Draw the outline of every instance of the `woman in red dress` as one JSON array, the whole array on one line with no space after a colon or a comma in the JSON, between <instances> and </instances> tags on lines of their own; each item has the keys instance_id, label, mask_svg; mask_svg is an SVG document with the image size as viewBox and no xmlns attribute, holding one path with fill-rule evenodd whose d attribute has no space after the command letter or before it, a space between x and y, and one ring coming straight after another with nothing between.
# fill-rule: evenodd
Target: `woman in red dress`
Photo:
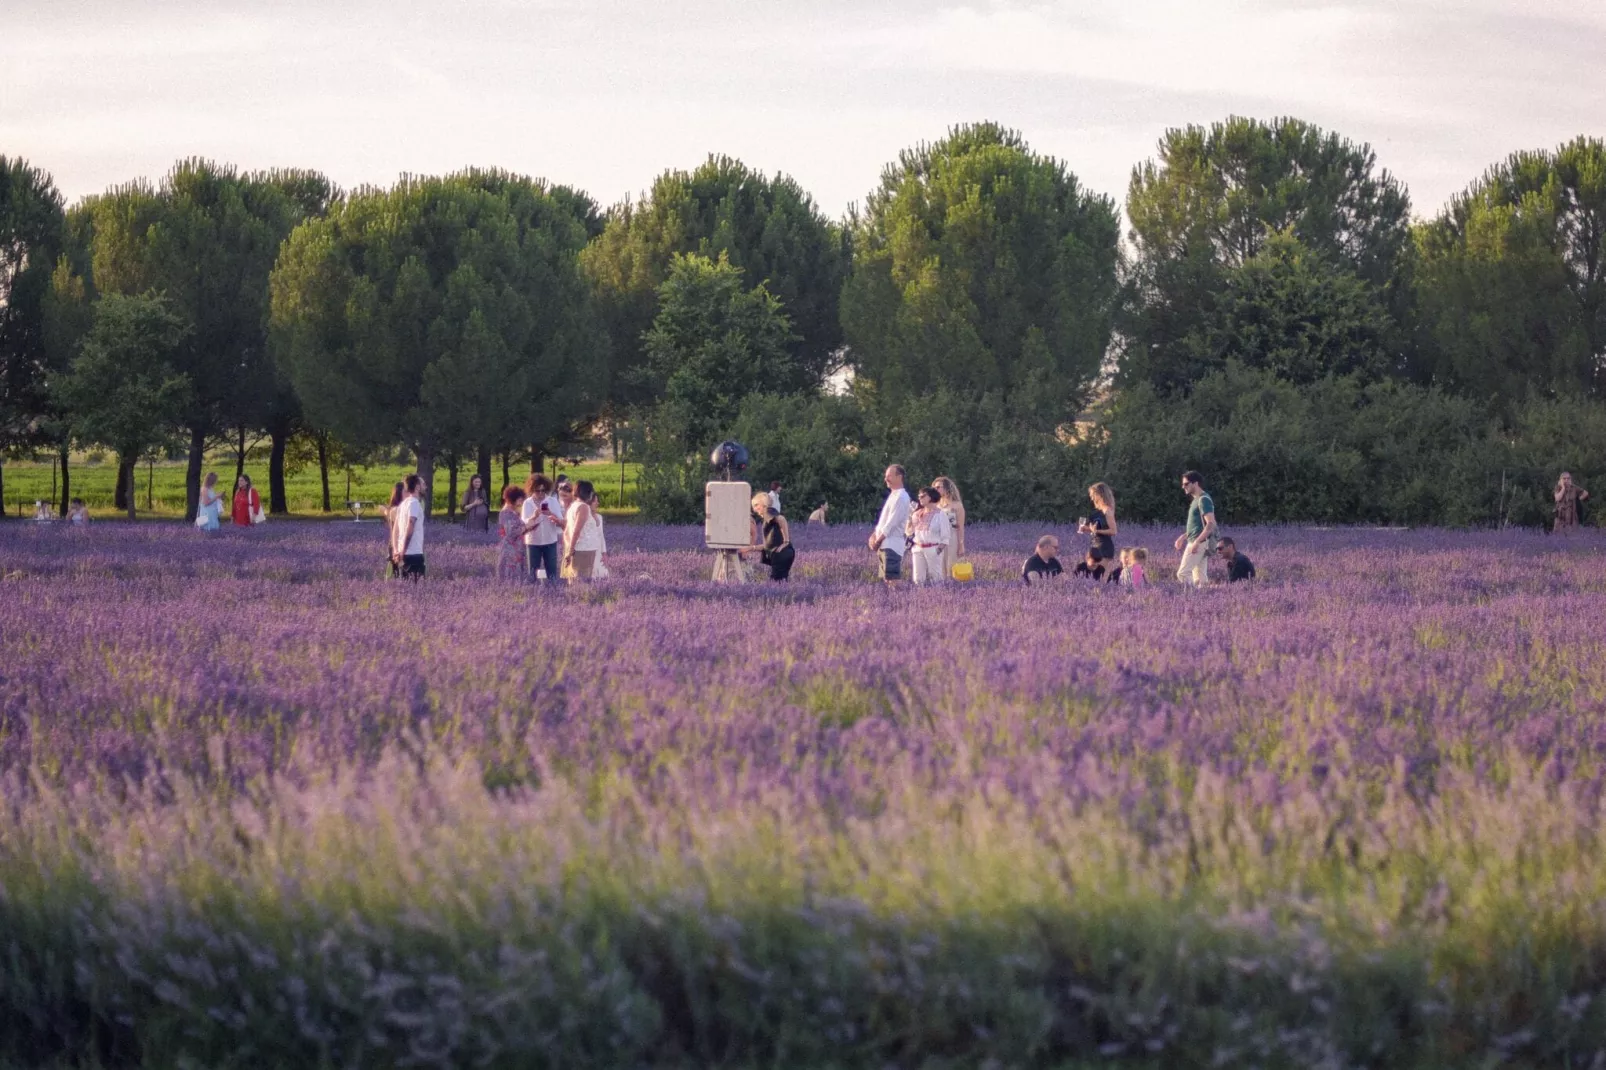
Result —
<instances>
[{"instance_id":1,"label":"woman in red dress","mask_svg":"<svg viewBox=\"0 0 1606 1070\"><path fill-rule=\"evenodd\" d=\"M238 478L232 506L232 521L235 526L250 527L252 523L252 516L260 510L260 501L258 493L254 488L248 475L242 474Z\"/></svg>"}]
</instances>

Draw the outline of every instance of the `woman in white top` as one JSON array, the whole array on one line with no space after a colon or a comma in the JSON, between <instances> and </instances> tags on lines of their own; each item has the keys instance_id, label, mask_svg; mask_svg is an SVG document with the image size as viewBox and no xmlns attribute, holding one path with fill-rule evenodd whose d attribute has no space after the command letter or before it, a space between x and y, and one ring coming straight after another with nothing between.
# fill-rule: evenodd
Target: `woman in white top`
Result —
<instances>
[{"instance_id":1,"label":"woman in white top","mask_svg":"<svg viewBox=\"0 0 1606 1070\"><path fill-rule=\"evenodd\" d=\"M594 578L604 545L601 519L596 506L596 496L591 481L581 480L575 483L574 502L566 511L563 545L563 562L566 573L572 580L588 581Z\"/></svg>"},{"instance_id":2,"label":"woman in white top","mask_svg":"<svg viewBox=\"0 0 1606 1070\"><path fill-rule=\"evenodd\" d=\"M935 478L932 485L941 495L940 509L949 517L950 539L944 550L943 567L945 576L952 576L952 567L965 557L965 510L958 487L950 477L943 475Z\"/></svg>"},{"instance_id":3,"label":"woman in white top","mask_svg":"<svg viewBox=\"0 0 1606 1070\"><path fill-rule=\"evenodd\" d=\"M940 506L942 495L934 486L918 491L919 507L911 514L909 525L909 552L913 559L913 582L917 585L940 584L949 577L944 565L945 550L952 541L948 516Z\"/></svg>"},{"instance_id":4,"label":"woman in white top","mask_svg":"<svg viewBox=\"0 0 1606 1070\"><path fill-rule=\"evenodd\" d=\"M206 475L200 494L199 504L195 523L196 527L204 531L214 532L219 530L222 495L217 492L216 487L218 476L214 471Z\"/></svg>"}]
</instances>

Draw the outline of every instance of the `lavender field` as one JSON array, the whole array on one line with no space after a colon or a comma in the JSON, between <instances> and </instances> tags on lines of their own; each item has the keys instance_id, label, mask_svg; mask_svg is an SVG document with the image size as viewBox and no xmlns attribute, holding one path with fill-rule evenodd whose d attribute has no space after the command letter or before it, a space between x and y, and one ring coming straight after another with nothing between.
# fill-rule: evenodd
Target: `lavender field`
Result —
<instances>
[{"instance_id":1,"label":"lavender field","mask_svg":"<svg viewBox=\"0 0 1606 1070\"><path fill-rule=\"evenodd\" d=\"M1040 527L973 528L979 583L942 590L880 589L859 528L802 531L792 584L712 587L696 530L620 527L610 530L612 580L583 589L542 592L496 584L492 546L435 525L425 585L382 582L379 525L285 523L206 539L181 526L97 524L85 531L0 525L0 1065L721 1067L1232 1066L1606 1066L1606 539L1530 533L1234 530L1261 572L1259 583L1184 593L1168 580L1172 531L1123 531L1123 543L1151 548L1152 591L1077 584L1029 590L1013 578Z\"/></svg>"}]
</instances>

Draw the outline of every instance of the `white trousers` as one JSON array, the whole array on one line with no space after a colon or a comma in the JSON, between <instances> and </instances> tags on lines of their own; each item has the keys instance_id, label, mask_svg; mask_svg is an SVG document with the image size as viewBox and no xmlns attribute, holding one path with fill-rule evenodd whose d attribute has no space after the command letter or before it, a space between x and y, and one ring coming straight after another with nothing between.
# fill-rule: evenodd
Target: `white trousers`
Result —
<instances>
[{"instance_id":1,"label":"white trousers","mask_svg":"<svg viewBox=\"0 0 1606 1070\"><path fill-rule=\"evenodd\" d=\"M1208 581L1208 541L1198 545L1196 549L1185 549L1176 576L1181 583L1199 588L1205 586Z\"/></svg>"},{"instance_id":2,"label":"white trousers","mask_svg":"<svg viewBox=\"0 0 1606 1070\"><path fill-rule=\"evenodd\" d=\"M913 559L913 582L918 585L939 584L947 579L942 546L924 549L912 548L909 552Z\"/></svg>"}]
</instances>

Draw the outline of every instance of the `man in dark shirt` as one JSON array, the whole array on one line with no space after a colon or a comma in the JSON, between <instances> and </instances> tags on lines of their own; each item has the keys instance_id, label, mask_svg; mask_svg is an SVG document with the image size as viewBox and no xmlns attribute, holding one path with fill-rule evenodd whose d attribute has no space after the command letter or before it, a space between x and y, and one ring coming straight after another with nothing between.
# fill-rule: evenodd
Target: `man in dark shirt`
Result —
<instances>
[{"instance_id":1,"label":"man in dark shirt","mask_svg":"<svg viewBox=\"0 0 1606 1070\"><path fill-rule=\"evenodd\" d=\"M1243 554L1237 551L1233 539L1224 536L1219 539L1217 553L1227 566L1228 582L1255 579L1256 572L1253 562Z\"/></svg>"},{"instance_id":2,"label":"man in dark shirt","mask_svg":"<svg viewBox=\"0 0 1606 1070\"><path fill-rule=\"evenodd\" d=\"M1089 548L1083 562L1077 564L1073 570L1073 575L1078 578L1092 579L1096 581L1104 578L1106 570L1103 559L1099 558L1097 549Z\"/></svg>"},{"instance_id":3,"label":"man in dark shirt","mask_svg":"<svg viewBox=\"0 0 1606 1070\"><path fill-rule=\"evenodd\" d=\"M1058 539L1051 535L1045 535L1038 540L1035 552L1026 559L1022 569L1022 580L1029 584L1059 577L1063 574L1063 568L1057 557Z\"/></svg>"}]
</instances>

